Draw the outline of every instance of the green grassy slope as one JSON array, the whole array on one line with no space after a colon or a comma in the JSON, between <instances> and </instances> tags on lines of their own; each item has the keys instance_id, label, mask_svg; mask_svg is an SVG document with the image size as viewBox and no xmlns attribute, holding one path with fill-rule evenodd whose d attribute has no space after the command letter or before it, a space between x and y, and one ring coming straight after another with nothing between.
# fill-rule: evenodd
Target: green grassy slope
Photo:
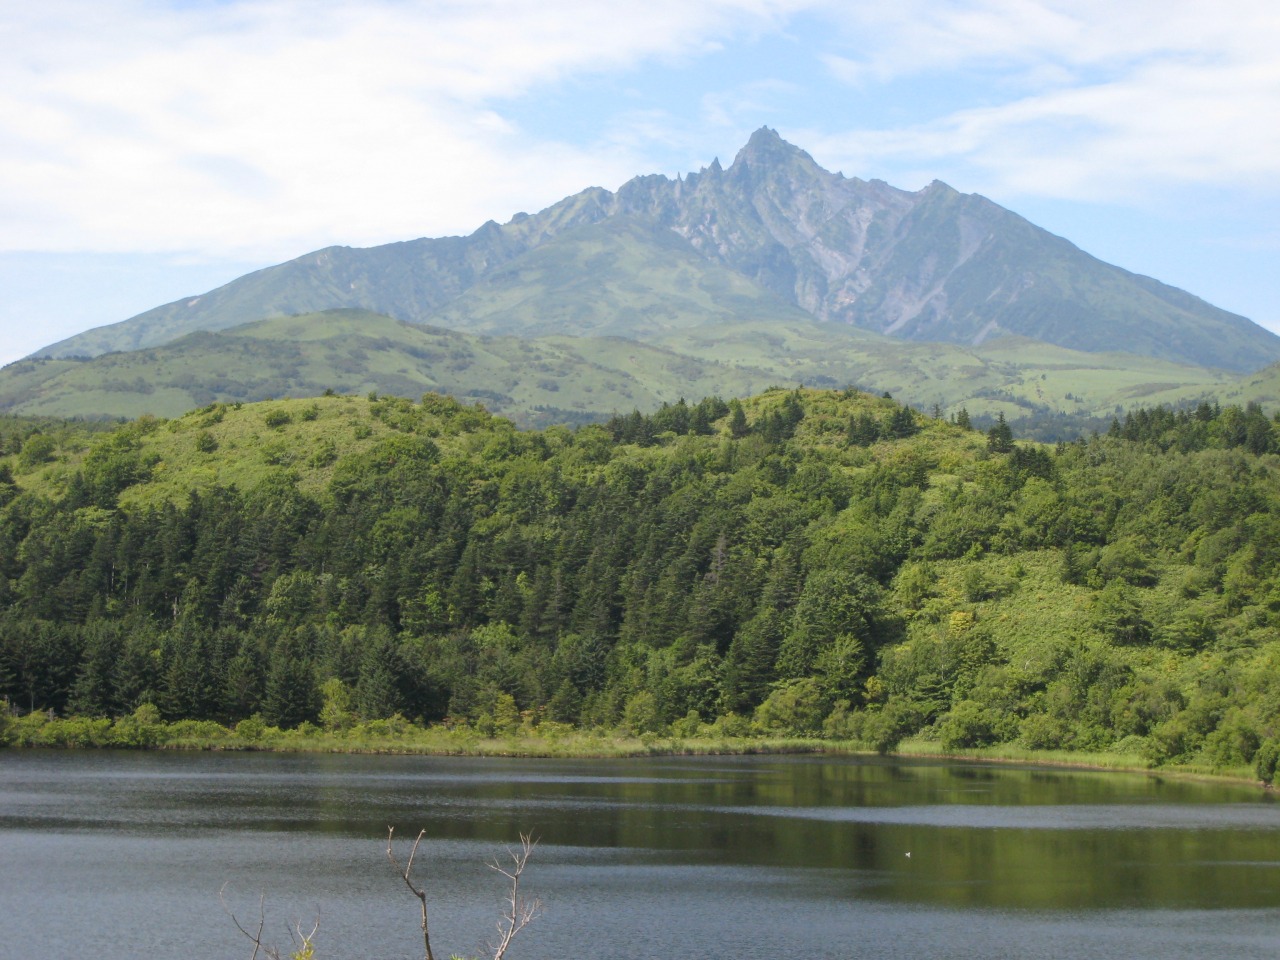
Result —
<instances>
[{"instance_id":1,"label":"green grassy slope","mask_svg":"<svg viewBox=\"0 0 1280 960\"><path fill-rule=\"evenodd\" d=\"M151 464L147 481L131 487L121 496L121 505L130 508L185 501L192 492L201 493L217 486L251 490L286 473L290 483L313 496L323 490L332 477L335 463L343 456L360 457L397 432L394 418L383 419L381 413L406 401L371 400L366 396L329 396L303 399L285 399L246 404L214 403L167 421L146 417L132 426L141 459ZM48 463L25 468L15 459L16 478L23 488L51 496L59 496L92 447L88 439L62 442ZM446 414L464 410L454 401L441 402L441 416L425 413L426 431L440 437ZM464 443L457 432L439 441L444 450L457 450ZM490 416L475 410L475 422L489 423Z\"/></svg>"},{"instance_id":2,"label":"green grassy slope","mask_svg":"<svg viewBox=\"0 0 1280 960\"><path fill-rule=\"evenodd\" d=\"M821 387L852 385L893 396L925 409L937 404L950 413L963 406L976 415L1002 413L1013 422L1044 411L1090 417L1109 416L1118 409L1187 401L1221 389L1234 382L1228 374L1151 358L1128 355L1083 353L1024 338L1004 337L976 347L900 341L839 324L795 323L754 323L676 332L662 337L659 342L681 353L702 357L733 357L737 362L774 373L778 381L798 381Z\"/></svg>"},{"instance_id":3,"label":"green grassy slope","mask_svg":"<svg viewBox=\"0 0 1280 960\"><path fill-rule=\"evenodd\" d=\"M1215 391L1214 395L1220 402L1241 405L1251 402L1260 403L1265 409L1274 410L1280 407L1280 364L1274 364L1255 373L1242 376L1221 390Z\"/></svg>"},{"instance_id":4,"label":"green grassy slope","mask_svg":"<svg viewBox=\"0 0 1280 960\"><path fill-rule=\"evenodd\" d=\"M556 329L550 314L563 308L566 333L527 339L479 336L404 323L364 311L346 310L269 320L216 333L196 333L166 346L81 361L28 359L0 370L0 410L27 414L93 417L173 416L212 402L375 391L409 397L433 390L476 402L525 426L596 419L635 408L647 411L683 396L745 396L770 385L859 386L929 410L936 405L951 413L964 406L975 416L1003 414L1012 422L1049 414L1108 418L1119 409L1196 400L1233 387L1225 374L1144 357L1081 353L1025 339L1003 338L973 349L949 344L904 342L837 323L818 323L781 306L777 315L752 321L695 324L704 286L689 285L686 310L649 317L651 343L616 337L575 337L570 313L587 307L551 282L529 309L502 302L500 286L487 288L488 300L471 302L476 325L515 325L523 315L535 331ZM627 252L630 237L624 234L604 246L611 256ZM584 234L574 252L589 259L593 234ZM602 268L602 283L606 288L618 276ZM673 269L670 282L679 286L683 275Z\"/></svg>"},{"instance_id":5,"label":"green grassy slope","mask_svg":"<svg viewBox=\"0 0 1280 960\"><path fill-rule=\"evenodd\" d=\"M214 401L250 401L283 396L316 396L327 390L343 393L383 392L407 397L432 390L483 403L490 409L527 425L605 416L618 410L650 409L684 395L745 394L767 385L768 374L675 355L664 349L627 341L558 338L542 341L481 337L400 322L364 311L343 311L265 321L218 333L195 333L169 345L78 362L30 360L11 365L0 372L0 408L22 413L67 416L173 416Z\"/></svg>"}]
</instances>

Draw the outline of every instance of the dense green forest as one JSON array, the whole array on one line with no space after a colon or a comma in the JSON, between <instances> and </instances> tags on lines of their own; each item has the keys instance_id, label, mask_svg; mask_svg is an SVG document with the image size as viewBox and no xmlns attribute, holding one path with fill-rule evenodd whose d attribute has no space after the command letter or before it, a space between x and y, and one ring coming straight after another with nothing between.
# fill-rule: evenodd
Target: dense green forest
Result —
<instances>
[{"instance_id":1,"label":"dense green forest","mask_svg":"<svg viewBox=\"0 0 1280 960\"><path fill-rule=\"evenodd\" d=\"M10 419L0 425L0 689L7 702L0 737L25 713L114 718L137 716L335 730L390 717L491 731L508 724L566 724L652 735L698 732L845 738L888 750L905 737L930 737L947 750L1005 743L1036 750L1118 751L1168 763L1274 775L1280 728L1280 425L1255 406L1139 411L1094 437L1053 447L1015 441L1001 419L985 432L858 392L777 389L742 402L711 398L579 427L528 431L447 398L331 397L208 407L170 421L145 418L110 429Z\"/></svg>"}]
</instances>

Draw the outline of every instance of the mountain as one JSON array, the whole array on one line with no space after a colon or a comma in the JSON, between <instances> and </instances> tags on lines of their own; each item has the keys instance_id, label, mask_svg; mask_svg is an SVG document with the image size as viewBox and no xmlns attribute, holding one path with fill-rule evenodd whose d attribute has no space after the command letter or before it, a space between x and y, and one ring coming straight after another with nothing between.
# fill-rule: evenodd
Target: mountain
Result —
<instances>
[{"instance_id":1,"label":"mountain","mask_svg":"<svg viewBox=\"0 0 1280 960\"><path fill-rule=\"evenodd\" d=\"M981 196L962 194L937 181L915 193L826 171L804 152L762 127L725 169L718 163L674 181L659 174L634 178L615 192L591 187L532 216L520 213L504 225L489 222L469 236L417 240L364 249L332 247L253 273L203 295L178 301L49 346L35 356L65 358L157 346L199 330L216 331L275 316L351 307L459 330L528 336L553 331L648 340L686 327L807 317L911 340L977 345L1008 334L1087 352L1120 352L1243 372L1280 358L1280 337L1184 292L1104 263Z\"/></svg>"}]
</instances>

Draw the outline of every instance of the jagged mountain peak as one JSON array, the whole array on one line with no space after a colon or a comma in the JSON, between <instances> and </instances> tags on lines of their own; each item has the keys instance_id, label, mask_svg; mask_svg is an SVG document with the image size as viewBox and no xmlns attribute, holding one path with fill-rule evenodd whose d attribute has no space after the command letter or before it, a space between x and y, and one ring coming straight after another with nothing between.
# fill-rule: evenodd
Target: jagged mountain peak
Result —
<instances>
[{"instance_id":1,"label":"jagged mountain peak","mask_svg":"<svg viewBox=\"0 0 1280 960\"><path fill-rule=\"evenodd\" d=\"M182 300L46 348L38 357L89 356L165 343L196 330L216 330L279 315L355 306L415 323L449 322L467 329L466 303L497 302L472 291L501 281L503 303L522 303L521 274L505 266L560 243L575 253L539 255L536 267L539 289L528 296L573 301L575 328L599 327L625 336L629 323L650 330L669 305L649 287L675 242L688 244L681 270L696 272L697 257L746 279L771 305L780 300L824 321L845 323L902 338L975 344L1000 334L1015 334L1081 350L1131 352L1200 365L1245 370L1280 358L1280 339L1241 317L1218 310L1184 293L1103 263L983 197L961 193L938 179L914 192L825 170L806 152L766 125L755 131L727 169L716 158L702 170L674 180L655 174L635 177L616 191L590 187L532 215L519 213L502 226L489 221L469 236L423 239L365 249L329 248L255 273L209 293ZM594 276L579 232L621 216L648 225L624 243L613 236L608 269ZM693 288L709 283L707 316L751 315L746 288L687 274ZM634 303L624 298L618 257L635 263ZM604 274L613 279L607 296L599 282Z\"/></svg>"},{"instance_id":2,"label":"jagged mountain peak","mask_svg":"<svg viewBox=\"0 0 1280 960\"><path fill-rule=\"evenodd\" d=\"M798 162L817 167L816 163L807 152L783 139L776 130L763 126L752 134L747 143L737 152L732 166L772 166Z\"/></svg>"}]
</instances>

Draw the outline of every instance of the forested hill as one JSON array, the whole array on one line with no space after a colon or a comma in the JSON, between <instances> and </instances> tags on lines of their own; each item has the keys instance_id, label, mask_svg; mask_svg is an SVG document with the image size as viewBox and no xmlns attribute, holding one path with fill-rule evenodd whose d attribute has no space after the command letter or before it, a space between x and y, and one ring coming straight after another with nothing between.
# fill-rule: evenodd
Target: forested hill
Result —
<instances>
[{"instance_id":1,"label":"forested hill","mask_svg":"<svg viewBox=\"0 0 1280 960\"><path fill-rule=\"evenodd\" d=\"M1280 734L1280 427L1255 408L1141 413L1088 441L1048 448L1013 442L1001 423L985 434L856 392L774 390L741 403L711 399L579 428L528 432L447 398L334 397L205 408L171 421L142 419L105 434L9 420L0 436L0 689L15 710L121 717L150 702L166 717L334 726L393 715L487 725L514 704L530 718L641 732L698 729L853 737L884 748L921 732L953 748L987 743L1140 753L1155 763L1195 762L1237 771L1258 762L1269 779Z\"/></svg>"}]
</instances>

